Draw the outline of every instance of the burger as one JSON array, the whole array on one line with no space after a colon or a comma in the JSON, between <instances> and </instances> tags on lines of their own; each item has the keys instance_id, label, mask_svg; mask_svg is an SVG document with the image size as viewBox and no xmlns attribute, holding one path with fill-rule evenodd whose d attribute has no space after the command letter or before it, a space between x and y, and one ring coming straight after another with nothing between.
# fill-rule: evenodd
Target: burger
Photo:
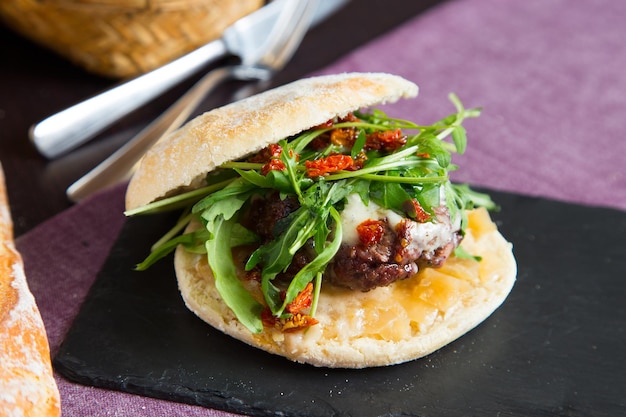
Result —
<instances>
[{"instance_id":1,"label":"burger","mask_svg":"<svg viewBox=\"0 0 626 417\"><path fill-rule=\"evenodd\" d=\"M250 345L297 362L323 367L358 368L392 365L423 357L462 336L487 318L507 298L516 278L516 265L511 246L499 232L488 211L496 207L489 196L450 181L450 172L457 169L450 156L465 152L467 137L463 122L480 114L480 109L466 109L456 95L449 95L455 111L435 123L423 125L389 116L375 107L418 95L418 86L400 76L382 73L345 73L302 79L204 113L160 141L145 155L127 187L126 214L130 216L174 209L182 211L179 220L137 267L141 271L173 251L177 283L186 307L215 328Z\"/></svg>"}]
</instances>

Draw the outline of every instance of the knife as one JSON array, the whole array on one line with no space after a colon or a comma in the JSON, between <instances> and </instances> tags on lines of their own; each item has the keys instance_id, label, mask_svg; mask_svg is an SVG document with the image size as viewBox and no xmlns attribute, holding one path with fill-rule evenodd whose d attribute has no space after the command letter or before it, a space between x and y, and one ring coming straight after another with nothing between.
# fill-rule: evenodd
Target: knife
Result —
<instances>
[{"instance_id":1,"label":"knife","mask_svg":"<svg viewBox=\"0 0 626 417\"><path fill-rule=\"evenodd\" d=\"M48 158L53 159L85 143L118 120L193 74L208 64L228 55L238 56L242 60L253 58L280 15L281 7L280 1L273 1L254 12L240 19L225 30L221 38L213 41L173 61L145 74L116 86L51 116L32 126L29 131L29 137L40 153ZM319 23L343 5L348 0L320 0L316 11L312 19L312 25Z\"/></svg>"}]
</instances>

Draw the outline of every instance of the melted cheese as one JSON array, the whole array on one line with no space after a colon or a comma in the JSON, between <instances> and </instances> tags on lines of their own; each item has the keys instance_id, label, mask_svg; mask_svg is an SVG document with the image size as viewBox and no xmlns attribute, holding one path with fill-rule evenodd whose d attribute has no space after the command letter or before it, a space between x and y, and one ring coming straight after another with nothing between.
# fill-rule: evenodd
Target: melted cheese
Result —
<instances>
[{"instance_id":1,"label":"melted cheese","mask_svg":"<svg viewBox=\"0 0 626 417\"><path fill-rule=\"evenodd\" d=\"M321 323L304 332L285 333L285 341L294 351L306 349L308 345L316 343L322 337L329 340L352 341L365 338L393 341L405 340L418 335L426 335L434 325L456 311L490 296L492 286L497 285L499 277L506 275L510 266L505 262L510 246L506 245L500 246L490 239L502 240L488 214L483 208L469 212L470 224L462 245L471 253L482 255L484 250L491 255L480 261L451 257L440 269L424 268L414 276L405 280L398 281L387 287L379 287L367 292L361 292L325 285L318 305L317 316ZM504 252L496 255L493 248Z\"/></svg>"},{"instance_id":2,"label":"melted cheese","mask_svg":"<svg viewBox=\"0 0 626 417\"><path fill-rule=\"evenodd\" d=\"M411 243L418 246L422 250L431 251L443 246L449 242L453 233L452 226L448 223L437 223L429 222L421 223L415 222L405 218L393 211L382 207L372 201L366 206L358 194L352 194L347 197L347 202L344 209L341 214L342 219L341 223L343 231L343 242L350 245L356 245L359 241L357 226L361 223L369 219L376 220L386 220L393 231L400 222L406 220L411 221L413 225L409 228L411 239Z\"/></svg>"},{"instance_id":3,"label":"melted cheese","mask_svg":"<svg viewBox=\"0 0 626 417\"><path fill-rule=\"evenodd\" d=\"M343 242L350 245L356 245L359 240L357 226L368 219L377 220L381 220L386 219L393 229L403 218L393 211L383 208L372 201L366 206L358 194L352 194L347 197L347 202L344 209L341 214L341 222L343 233Z\"/></svg>"}]
</instances>

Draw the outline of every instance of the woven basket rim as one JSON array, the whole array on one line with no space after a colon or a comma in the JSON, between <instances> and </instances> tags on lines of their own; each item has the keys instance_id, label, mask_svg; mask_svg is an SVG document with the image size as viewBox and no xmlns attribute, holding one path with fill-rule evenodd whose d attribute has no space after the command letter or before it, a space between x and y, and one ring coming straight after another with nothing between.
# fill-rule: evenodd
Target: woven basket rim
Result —
<instances>
[{"instance_id":1,"label":"woven basket rim","mask_svg":"<svg viewBox=\"0 0 626 417\"><path fill-rule=\"evenodd\" d=\"M102 10L117 10L121 11L152 10L161 8L172 9L182 9L199 5L207 5L209 8L211 2L206 0L48 0L44 3L38 3L40 7L44 8L46 3L49 6L70 9L88 9L90 8ZM24 2L24 0L8 0L18 4Z\"/></svg>"}]
</instances>

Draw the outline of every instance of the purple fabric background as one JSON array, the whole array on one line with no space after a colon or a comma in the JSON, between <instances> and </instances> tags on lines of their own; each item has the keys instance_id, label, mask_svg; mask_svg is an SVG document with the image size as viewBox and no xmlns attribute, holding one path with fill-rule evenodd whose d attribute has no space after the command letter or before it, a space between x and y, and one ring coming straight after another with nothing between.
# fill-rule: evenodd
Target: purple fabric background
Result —
<instances>
[{"instance_id":1,"label":"purple fabric background","mask_svg":"<svg viewBox=\"0 0 626 417\"><path fill-rule=\"evenodd\" d=\"M446 94L456 92L467 107L481 106L485 109L481 118L468 122L469 151L455 161L463 168L454 174L455 180L493 188L581 203L626 209L625 141L626 127L626 29L623 24L626 2L613 0L578 2L563 0L455 0L440 6L355 51L317 74L350 71L384 71L400 74L416 82L421 88L418 100L404 101L385 108L396 116L408 118L418 122L430 122L453 111ZM56 352L123 223L123 187L116 187L81 203L19 238L17 244L23 255L30 286L38 302L48 331L52 352ZM63 416L226 416L223 412L82 386L56 377L62 395Z\"/></svg>"},{"instance_id":2,"label":"purple fabric background","mask_svg":"<svg viewBox=\"0 0 626 417\"><path fill-rule=\"evenodd\" d=\"M499 0L459 0L444 4L384 37L372 42L319 73L350 71L385 71L400 74L421 86L417 100L403 101L391 106L393 114L413 120L430 122L453 111L446 97L450 91L456 93L467 107L483 107L481 118L467 122L469 142L467 154L455 160L462 168L454 175L456 180L494 188L576 202L626 208L626 146L623 141L626 130L626 30L622 20L626 13L626 3L613 1L574 2L566 0L503 1Z\"/></svg>"}]
</instances>

